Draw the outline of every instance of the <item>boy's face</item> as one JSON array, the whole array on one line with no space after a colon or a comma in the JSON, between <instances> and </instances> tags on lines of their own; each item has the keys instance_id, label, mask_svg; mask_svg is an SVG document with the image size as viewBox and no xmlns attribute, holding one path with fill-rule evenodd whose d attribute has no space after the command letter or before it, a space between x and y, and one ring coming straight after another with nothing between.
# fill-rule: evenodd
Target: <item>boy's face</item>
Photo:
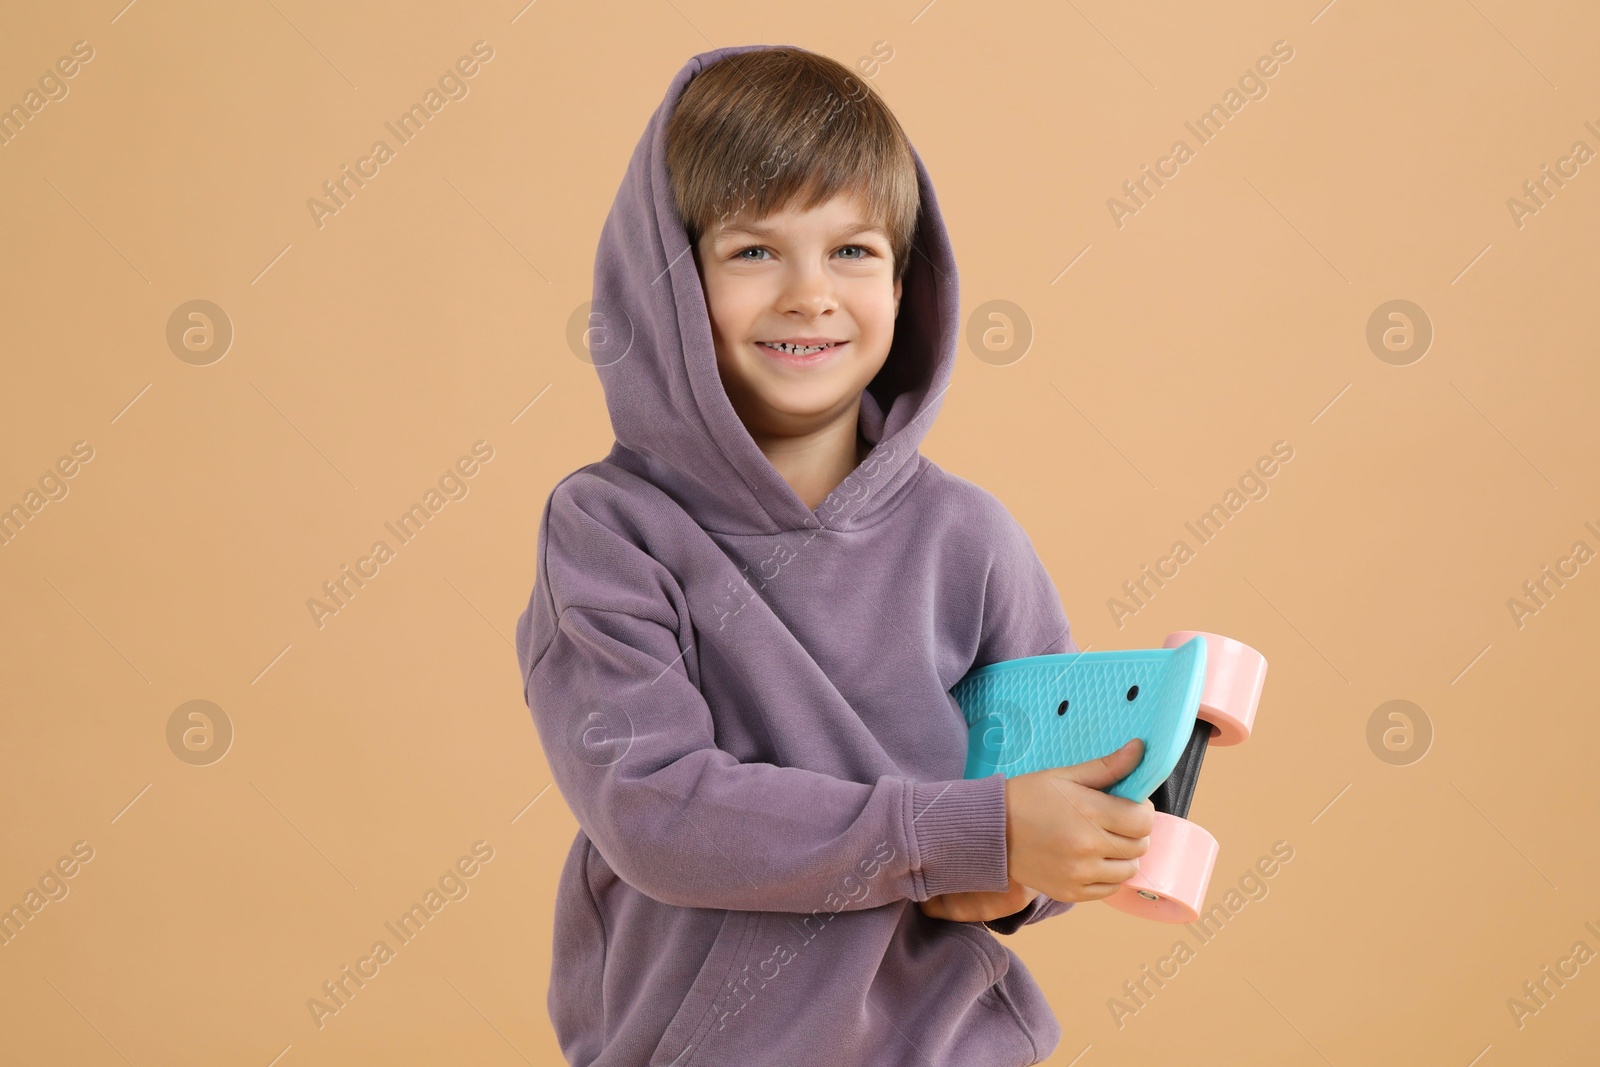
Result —
<instances>
[{"instance_id":1,"label":"boy's face","mask_svg":"<svg viewBox=\"0 0 1600 1067\"><path fill-rule=\"evenodd\" d=\"M903 285L895 277L886 231L863 215L861 203L853 194L842 194L807 212L788 208L754 223L721 226L702 236L694 251L707 301L720 377L735 410L758 443L809 434L858 409L861 392L886 362ZM766 342L834 343L819 354L788 356L769 347Z\"/></svg>"}]
</instances>

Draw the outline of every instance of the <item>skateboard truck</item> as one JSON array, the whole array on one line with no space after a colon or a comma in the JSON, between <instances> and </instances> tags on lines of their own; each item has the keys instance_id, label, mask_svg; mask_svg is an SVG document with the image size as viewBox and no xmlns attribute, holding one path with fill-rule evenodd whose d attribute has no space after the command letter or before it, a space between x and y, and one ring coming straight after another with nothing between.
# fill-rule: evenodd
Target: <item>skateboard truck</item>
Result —
<instances>
[{"instance_id":1,"label":"skateboard truck","mask_svg":"<svg viewBox=\"0 0 1600 1067\"><path fill-rule=\"evenodd\" d=\"M1235 745L1249 738L1268 665L1259 651L1233 639L1201 630L1169 633L1161 649L1064 653L1002 661L971 671L951 690L968 724L968 758L964 778L1000 773L1007 777L1082 763L1111 753L1136 736L1144 740L1145 754L1135 769L1105 792L1136 801L1150 799L1156 812L1147 853L1137 861L1139 871L1105 901L1120 910L1159 921L1182 923L1197 920L1219 849L1214 836L1186 818L1207 747Z\"/></svg>"}]
</instances>

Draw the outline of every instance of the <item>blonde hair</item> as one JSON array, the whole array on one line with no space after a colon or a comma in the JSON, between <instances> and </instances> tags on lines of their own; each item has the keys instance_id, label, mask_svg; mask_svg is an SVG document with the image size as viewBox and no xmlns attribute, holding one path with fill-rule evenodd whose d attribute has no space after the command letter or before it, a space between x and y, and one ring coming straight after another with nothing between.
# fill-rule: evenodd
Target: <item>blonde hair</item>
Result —
<instances>
[{"instance_id":1,"label":"blonde hair","mask_svg":"<svg viewBox=\"0 0 1600 1067\"><path fill-rule=\"evenodd\" d=\"M896 118L871 86L838 61L803 49L775 47L727 56L699 73L688 84L670 118L666 133L666 159L675 205L693 246L722 224L756 222L794 202L807 211L846 191L860 197L870 220L882 224L888 233L897 281L903 275L911 250L921 200L911 146Z\"/></svg>"}]
</instances>

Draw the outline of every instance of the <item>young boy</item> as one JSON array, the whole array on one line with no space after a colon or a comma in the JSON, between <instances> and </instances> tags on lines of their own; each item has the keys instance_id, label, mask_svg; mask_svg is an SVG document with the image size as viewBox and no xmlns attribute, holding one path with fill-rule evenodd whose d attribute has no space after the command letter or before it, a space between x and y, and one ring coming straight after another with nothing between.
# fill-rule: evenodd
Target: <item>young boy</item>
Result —
<instances>
[{"instance_id":1,"label":"young boy","mask_svg":"<svg viewBox=\"0 0 1600 1067\"><path fill-rule=\"evenodd\" d=\"M973 668L1006 659L1076 650L1056 590L1025 533L991 494L941 469L917 452L952 375L960 335L956 265L927 172L887 107L840 63L794 47L750 46L706 51L682 67L637 146L600 238L590 344L617 440L610 453L555 485L540 522L536 584L516 631L525 692L554 779L580 825L560 877L548 1006L564 1055L572 1065L707 1067L784 1064L1016 1067L1046 1059L1062 1032L1027 968L994 937L1112 893L1146 849L1154 808L1102 793L1139 763L1139 742L1086 765L1019 776L964 779L967 729L949 690Z\"/></svg>"}]
</instances>

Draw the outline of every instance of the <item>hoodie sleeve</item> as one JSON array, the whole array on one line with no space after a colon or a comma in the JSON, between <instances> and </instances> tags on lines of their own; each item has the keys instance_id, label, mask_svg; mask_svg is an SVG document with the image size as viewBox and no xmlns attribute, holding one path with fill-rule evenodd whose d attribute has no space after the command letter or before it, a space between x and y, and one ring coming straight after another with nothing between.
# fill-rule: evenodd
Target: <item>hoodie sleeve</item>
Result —
<instances>
[{"instance_id":1,"label":"hoodie sleeve","mask_svg":"<svg viewBox=\"0 0 1600 1067\"><path fill-rule=\"evenodd\" d=\"M1071 637L1069 622L1052 579L1023 528L997 500L993 502L1002 528L986 587L979 652L973 668L1022 657L1080 651ZM1008 916L986 921L983 925L998 934L1014 934L1021 926L1067 912L1074 903L1054 900L1041 892L1024 908Z\"/></svg>"},{"instance_id":2,"label":"hoodie sleeve","mask_svg":"<svg viewBox=\"0 0 1600 1067\"><path fill-rule=\"evenodd\" d=\"M869 908L956 891L1000 890L1006 888L1004 777L937 782L888 775L869 785L794 767L742 762L717 746L711 710L683 664L695 632L676 601L671 576L648 554L569 503L547 505L541 532L541 583L518 625L517 646L530 707L552 775L579 824L620 877L649 896L678 906L740 910L803 912ZM766 715L784 715L782 690L772 692ZM565 601L563 587L581 592L582 604Z\"/></svg>"}]
</instances>

